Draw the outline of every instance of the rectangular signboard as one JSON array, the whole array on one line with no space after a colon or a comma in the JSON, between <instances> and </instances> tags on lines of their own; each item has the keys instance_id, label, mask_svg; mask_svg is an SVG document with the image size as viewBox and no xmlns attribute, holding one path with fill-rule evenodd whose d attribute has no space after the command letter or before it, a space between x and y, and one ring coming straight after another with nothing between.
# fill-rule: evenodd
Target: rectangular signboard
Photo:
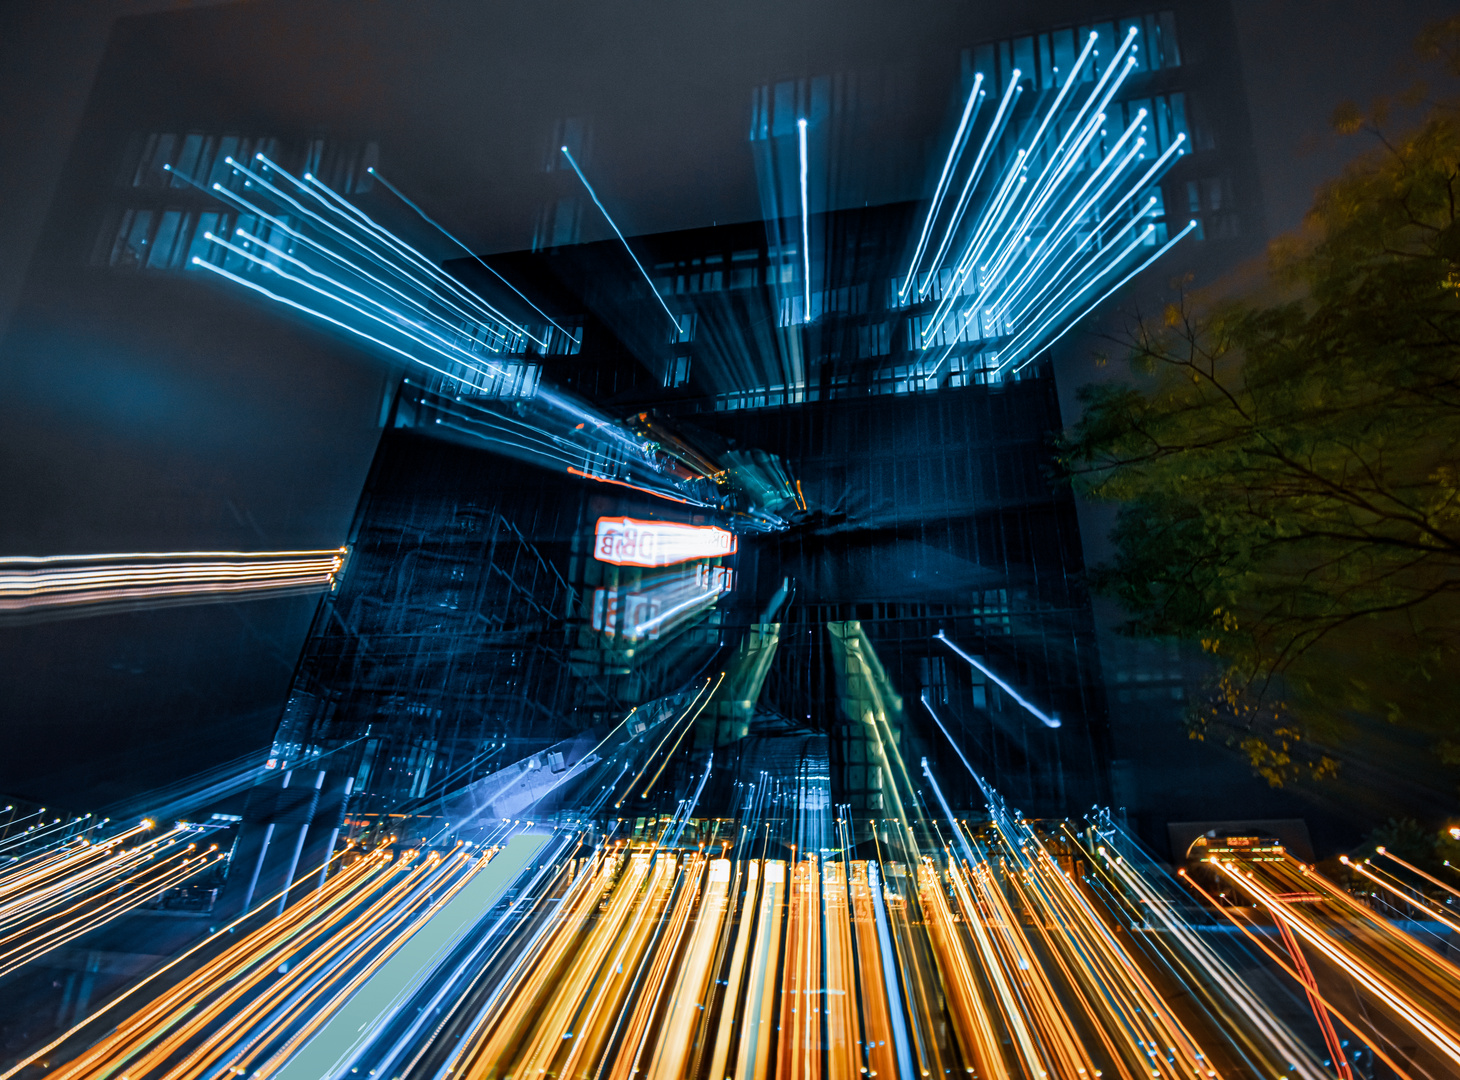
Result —
<instances>
[{"instance_id":1,"label":"rectangular signboard","mask_svg":"<svg viewBox=\"0 0 1460 1080\"><path fill-rule=\"evenodd\" d=\"M736 552L736 536L730 531L711 526L694 526L668 522L645 521L626 517L601 517L597 521L594 554L597 560L618 565L630 565L648 567L663 567L699 558L709 558L728 555Z\"/></svg>"}]
</instances>

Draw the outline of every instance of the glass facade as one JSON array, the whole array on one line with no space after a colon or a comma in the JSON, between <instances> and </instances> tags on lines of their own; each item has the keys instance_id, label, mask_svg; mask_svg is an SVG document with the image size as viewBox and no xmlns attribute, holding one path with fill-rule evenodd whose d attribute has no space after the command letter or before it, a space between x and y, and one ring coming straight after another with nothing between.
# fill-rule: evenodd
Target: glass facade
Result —
<instances>
[{"instance_id":1,"label":"glass facade","mask_svg":"<svg viewBox=\"0 0 1460 1080\"><path fill-rule=\"evenodd\" d=\"M670 772L688 774L710 752L731 763L779 738L820 740L836 804L875 812L887 781L873 759L868 714L882 715L905 760L957 764L934 715L1026 813L1051 813L1105 798L1109 736L1072 496L1054 474L1049 438L1061 423L1048 365L987 386L959 370L908 379L903 342L913 315L881 306L913 207L893 206L825 216L817 230L842 240L824 314L812 323L777 328L776 260L746 225L638 239L666 290L685 311L679 336L630 319L617 327L587 300L553 313L584 327L579 350L537 357L544 381L589 392L607 412L636 412L647 438L668 432L720 463L771 462L795 494L786 532L740 535L734 553L664 568L611 565L593 557L596 525L619 516L700 524L714 519L664 501L513 463L493 453L481 429L437 423L473 388L401 384L357 523L347 574L316 620L275 750L281 764L333 751L356 779L351 821L424 808L432 797L626 713L720 666L738 687L716 697ZM556 274L560 297L607 255L600 244L500 259L518 281ZM734 408L717 385L795 362L806 372L801 393L747 388ZM646 370L632 347L636 338L655 337L660 372ZM940 631L1016 691L1012 695L937 639ZM1053 731L1018 703L1019 695L1062 723ZM758 343L742 333L761 320ZM734 289L727 268L747 275Z\"/></svg>"}]
</instances>

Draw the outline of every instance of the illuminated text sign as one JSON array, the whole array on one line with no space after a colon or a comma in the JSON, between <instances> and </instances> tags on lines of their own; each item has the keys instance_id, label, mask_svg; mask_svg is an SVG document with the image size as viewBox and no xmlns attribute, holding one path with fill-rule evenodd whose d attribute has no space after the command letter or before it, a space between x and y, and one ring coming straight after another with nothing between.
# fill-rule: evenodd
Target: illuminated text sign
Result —
<instances>
[{"instance_id":1,"label":"illuminated text sign","mask_svg":"<svg viewBox=\"0 0 1460 1080\"><path fill-rule=\"evenodd\" d=\"M618 565L630 565L648 567L663 567L695 559L729 555L736 551L736 536L729 531L711 526L693 526L674 523L645 521L624 517L602 517L597 521L594 554L597 560Z\"/></svg>"}]
</instances>

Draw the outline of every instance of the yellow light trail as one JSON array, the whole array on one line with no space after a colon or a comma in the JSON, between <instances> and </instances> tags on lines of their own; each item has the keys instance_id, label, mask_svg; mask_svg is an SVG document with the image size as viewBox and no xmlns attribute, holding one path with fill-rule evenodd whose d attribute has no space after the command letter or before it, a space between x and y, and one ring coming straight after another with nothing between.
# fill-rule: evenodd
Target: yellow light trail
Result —
<instances>
[{"instance_id":1,"label":"yellow light trail","mask_svg":"<svg viewBox=\"0 0 1460 1080\"><path fill-rule=\"evenodd\" d=\"M1164 932L1149 939L1167 951L1170 962L1184 974L1183 980L1206 1004L1213 1014L1222 1018L1225 1027L1269 1074L1292 1070L1305 1080L1323 1080L1328 1076L1312 1052L1265 1005L1208 943L1173 911L1169 902L1122 860L1108 858L1102 868L1095 855L1105 855L1103 848L1092 854L1065 828L1064 833L1090 860L1092 866L1109 874L1114 884L1136 898L1148 917L1154 918Z\"/></svg>"},{"instance_id":2,"label":"yellow light trail","mask_svg":"<svg viewBox=\"0 0 1460 1080\"><path fill-rule=\"evenodd\" d=\"M621 808L623 804L647 770L664 745L684 721L688 718L692 727L693 719L690 714L706 690L710 688L712 680L706 677L705 686L699 688L684 711L673 721L669 725L652 752L644 758L645 763L626 786L624 795L615 802L615 808ZM726 673L721 672L722 681ZM656 782L659 774L655 773ZM694 712L694 716L698 716L698 712ZM674 746L677 750L678 741ZM660 769L662 773L662 764ZM652 790L652 781L650 786Z\"/></svg>"},{"instance_id":3,"label":"yellow light trail","mask_svg":"<svg viewBox=\"0 0 1460 1080\"><path fill-rule=\"evenodd\" d=\"M142 553L0 558L0 613L114 602L285 589L327 588L333 585L347 554L347 548L323 550L259 552L202 552Z\"/></svg>"},{"instance_id":4,"label":"yellow light trail","mask_svg":"<svg viewBox=\"0 0 1460 1080\"><path fill-rule=\"evenodd\" d=\"M182 842L202 830L181 824L158 836L129 847L124 846L154 828L150 820L101 842L73 841L56 852L43 852L20 862L0 876L0 977L179 885L223 859L213 846L199 853L196 844Z\"/></svg>"},{"instance_id":5,"label":"yellow light trail","mask_svg":"<svg viewBox=\"0 0 1460 1080\"><path fill-rule=\"evenodd\" d=\"M1355 862L1344 856L1340 860L1357 873L1413 907L1446 926L1452 932L1460 933L1460 924L1453 920L1422 896L1407 892L1385 881L1367 867L1366 862Z\"/></svg>"},{"instance_id":6,"label":"yellow light trail","mask_svg":"<svg viewBox=\"0 0 1460 1080\"><path fill-rule=\"evenodd\" d=\"M327 883L321 895L296 903L203 966L198 972L117 1026L116 1030L55 1074L63 1080L75 1080L82 1077L107 1077L126 1067L128 1077L138 1075L134 1060L157 1048L173 1049L199 1033L203 1027L295 953L320 938L356 898L356 889L373 884L372 877L392 866L382 851L358 861ZM222 989L216 1000L207 1000Z\"/></svg>"},{"instance_id":7,"label":"yellow light trail","mask_svg":"<svg viewBox=\"0 0 1460 1080\"><path fill-rule=\"evenodd\" d=\"M986 822L958 821L938 793L951 835L937 825L940 841L892 818L877 823L877 843L920 852L915 863L857 857L848 817L812 826L806 784L777 783L761 773L737 821L693 819L684 799L675 814L640 823L634 836L561 845L502 916L446 980L428 983L433 1005L402 1036L393 1006L379 1015L393 1047L384 1057L363 1040L345 1063L398 1080L875 1080L963 1075L981 1080L1323 1080L1333 1073L1181 912L1178 891L1062 824L1029 822L996 808ZM333 1017L335 1028L402 947L494 856L459 844L450 850L361 853L303 900L213 955L48 1075L70 1080L223 1080L298 1075ZM1455 1017L1453 964L1414 954L1411 939L1291 859L1254 869L1219 867L1260 903L1270 899L1309 948L1400 1023L1443 1038ZM1376 1054L1406 1080L1440 1076L1376 1036ZM1368 1039L1380 1029L1332 1006L1332 991L1310 998ZM1280 971L1292 972L1247 919L1238 923ZM659 740L661 751L709 690L705 685ZM796 847L814 835L838 846L807 852ZM400 998L405 1019L421 999Z\"/></svg>"},{"instance_id":8,"label":"yellow light trail","mask_svg":"<svg viewBox=\"0 0 1460 1080\"><path fill-rule=\"evenodd\" d=\"M820 872L815 857L793 863L788 901L784 975L781 993L777 1067L775 1075L793 1080L819 1080L821 1040L819 975L821 970Z\"/></svg>"},{"instance_id":9,"label":"yellow light trail","mask_svg":"<svg viewBox=\"0 0 1460 1080\"><path fill-rule=\"evenodd\" d=\"M850 879L851 913L856 961L861 973L860 986L862 1045L868 1075L892 1077L898 1075L889 1003L883 988L886 984L882 967L883 957L879 946L874 905L867 861L858 860L851 863Z\"/></svg>"},{"instance_id":10,"label":"yellow light trail","mask_svg":"<svg viewBox=\"0 0 1460 1080\"><path fill-rule=\"evenodd\" d=\"M1452 1022L1460 1013L1460 969L1417 943L1406 942L1407 935L1375 919L1315 873L1289 866L1290 858L1271 865L1276 869L1259 881L1255 872L1227 863L1214 863L1223 874L1276 918L1285 919L1293 931L1323 957L1354 980L1453 1065L1460 1065L1460 1034ZM1346 925L1352 939L1340 944L1302 904L1286 904L1275 891L1269 878L1289 886L1295 883L1320 892L1350 917Z\"/></svg>"},{"instance_id":11,"label":"yellow light trail","mask_svg":"<svg viewBox=\"0 0 1460 1080\"><path fill-rule=\"evenodd\" d=\"M1460 891L1449 884L1430 874L1389 851L1384 847L1380 846L1376 850L1379 855L1395 862L1444 890L1456 898L1460 898ZM1452 835L1456 832L1453 828Z\"/></svg>"},{"instance_id":12,"label":"yellow light trail","mask_svg":"<svg viewBox=\"0 0 1460 1080\"><path fill-rule=\"evenodd\" d=\"M1398 1062L1386 1052L1382 1045L1383 1039L1366 1019L1350 1011L1346 1011L1319 990L1309 990L1313 997L1333 1015L1338 1017L1402 1080L1415 1080ZM1212 908L1221 912L1277 967L1295 981L1302 982L1302 976L1291 966L1290 959L1277 954L1239 915L1233 907L1221 904L1189 876L1184 869L1179 872L1189 886L1205 899Z\"/></svg>"},{"instance_id":13,"label":"yellow light trail","mask_svg":"<svg viewBox=\"0 0 1460 1080\"><path fill-rule=\"evenodd\" d=\"M920 883L929 930L939 968L943 971L954 1029L964 1060L970 1064L971 1069L989 1080L1009 1080L1010 1076L1001 1051L1001 1032L996 1026L990 1013L969 952L934 868L930 865L922 867Z\"/></svg>"},{"instance_id":14,"label":"yellow light trail","mask_svg":"<svg viewBox=\"0 0 1460 1080\"><path fill-rule=\"evenodd\" d=\"M263 1078L273 1074L418 931L440 912L497 853L495 846L477 853L460 844L447 853L406 851L394 858L383 848L355 860L322 886L214 957L191 976L116 1026L113 1031L52 1075L72 1080L115 1077L193 1080L246 1073Z\"/></svg>"},{"instance_id":15,"label":"yellow light trail","mask_svg":"<svg viewBox=\"0 0 1460 1080\"><path fill-rule=\"evenodd\" d=\"M703 1006L713 972L712 961L728 906L730 882L730 862L726 859L715 859L708 862L705 891L683 964L676 980L664 1026L665 1032L650 1064L648 1080L673 1080L685 1074L695 1033L701 1022Z\"/></svg>"},{"instance_id":16,"label":"yellow light trail","mask_svg":"<svg viewBox=\"0 0 1460 1080\"><path fill-rule=\"evenodd\" d=\"M851 893L846 864L840 861L829 861L823 870L823 901L825 916L825 1007L827 1018L827 1080L856 1080L862 1067L862 1031L857 1006L856 963L851 916Z\"/></svg>"},{"instance_id":17,"label":"yellow light trail","mask_svg":"<svg viewBox=\"0 0 1460 1080\"><path fill-rule=\"evenodd\" d=\"M651 793L660 776L687 734L693 727L696 719L713 698L714 694L723 682L727 673L723 670L709 693L688 718L678 738L665 756L664 760L640 796L647 798Z\"/></svg>"}]
</instances>

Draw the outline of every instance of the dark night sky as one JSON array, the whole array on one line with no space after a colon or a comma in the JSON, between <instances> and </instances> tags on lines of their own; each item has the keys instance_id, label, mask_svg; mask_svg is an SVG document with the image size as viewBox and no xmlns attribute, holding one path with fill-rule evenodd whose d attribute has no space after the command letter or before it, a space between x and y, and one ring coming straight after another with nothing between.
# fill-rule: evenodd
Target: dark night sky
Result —
<instances>
[{"instance_id":1,"label":"dark night sky","mask_svg":"<svg viewBox=\"0 0 1460 1080\"><path fill-rule=\"evenodd\" d=\"M938 132L956 60L946 28L967 17L963 3L746 3L690 8L671 3L486 5L466 2L171 4L148 0L11 0L0 5L0 334L9 326L117 18L184 7L212 33L213 49L177 55L160 36L152 79L137 91L167 99L171 78L209 89L196 104L203 119L221 112L296 125L312 114L336 129L386 133L384 167L486 252L526 247L548 182L536 161L553 117L594 117L593 173L631 233L754 218L760 207L741 125L751 85L808 72L855 71L890 104L867 137L916 146ZM166 356L129 355L126 313L95 310L52 318L74 320L74 350L26 342L22 319L0 347L0 554L37 554L146 548L335 546L347 528L369 460L384 371L368 360L325 348L317 369L291 367L295 330L276 327L277 347L248 356L182 323ZM90 805L223 761L269 738L312 607L307 600L272 600L0 630L0 791ZM1335 104L1399 87L1415 32L1454 7L1438 0L1389 3L1233 0L1269 232L1296 226L1314 188L1361 145L1329 136L1326 121ZM841 200L906 198L919 187L922 165L887 155L841 188ZM1022 2L983 5L992 34L1040 22ZM186 355L208 355L208 371L183 370ZM153 34L146 21L123 24L121 34ZM33 287L25 303L44 310L47 294ZM897 104L918 108L916 122L897 113ZM603 228L588 218L585 239Z\"/></svg>"}]
</instances>

